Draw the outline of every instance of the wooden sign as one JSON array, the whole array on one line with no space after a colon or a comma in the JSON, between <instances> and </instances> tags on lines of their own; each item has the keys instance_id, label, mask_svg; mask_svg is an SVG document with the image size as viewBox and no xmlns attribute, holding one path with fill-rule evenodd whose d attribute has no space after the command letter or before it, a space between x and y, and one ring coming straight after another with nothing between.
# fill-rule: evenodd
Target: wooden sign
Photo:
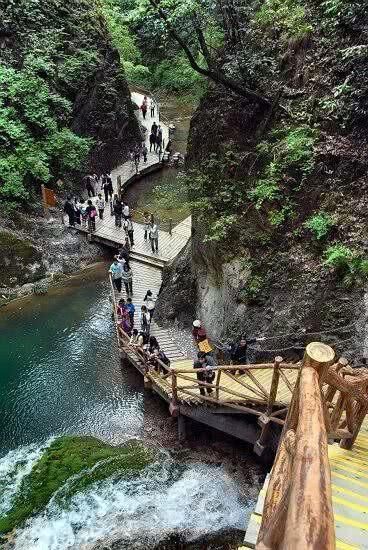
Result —
<instances>
[{"instance_id":1,"label":"wooden sign","mask_svg":"<svg viewBox=\"0 0 368 550\"><path fill-rule=\"evenodd\" d=\"M56 196L53 190L46 188L43 184L41 187L42 189L42 193L43 203L45 207L55 207L56 205Z\"/></svg>"},{"instance_id":2,"label":"wooden sign","mask_svg":"<svg viewBox=\"0 0 368 550\"><path fill-rule=\"evenodd\" d=\"M207 353L210 353L213 349L210 344L207 338L204 340L198 343L198 345L199 351Z\"/></svg>"}]
</instances>

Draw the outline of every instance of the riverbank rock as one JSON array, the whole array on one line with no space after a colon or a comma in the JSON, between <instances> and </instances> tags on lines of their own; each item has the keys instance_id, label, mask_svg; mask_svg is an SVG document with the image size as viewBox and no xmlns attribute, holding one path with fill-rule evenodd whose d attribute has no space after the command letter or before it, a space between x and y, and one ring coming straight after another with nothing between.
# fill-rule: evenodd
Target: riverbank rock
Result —
<instances>
[{"instance_id":1,"label":"riverbank rock","mask_svg":"<svg viewBox=\"0 0 368 550\"><path fill-rule=\"evenodd\" d=\"M84 235L69 227L61 224L58 215L47 220L43 217L29 216L16 217L11 221L0 218L0 306L15 298L33 293L39 286L43 288L63 277L74 273L97 261L101 260L108 256L104 247L93 243L88 243ZM3 230L1 226L7 226Z\"/></svg>"},{"instance_id":2,"label":"riverbank rock","mask_svg":"<svg viewBox=\"0 0 368 550\"><path fill-rule=\"evenodd\" d=\"M41 251L30 239L5 230L0 230L0 286L13 288L24 284L33 282L45 276L46 272L46 266L43 260Z\"/></svg>"}]
</instances>

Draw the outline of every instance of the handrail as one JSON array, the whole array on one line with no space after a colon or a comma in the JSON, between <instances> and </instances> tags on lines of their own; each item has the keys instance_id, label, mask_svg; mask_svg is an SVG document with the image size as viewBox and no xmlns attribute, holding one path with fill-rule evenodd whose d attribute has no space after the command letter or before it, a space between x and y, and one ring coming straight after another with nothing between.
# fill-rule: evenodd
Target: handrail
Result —
<instances>
[{"instance_id":1,"label":"handrail","mask_svg":"<svg viewBox=\"0 0 368 550\"><path fill-rule=\"evenodd\" d=\"M256 550L290 549L317 550L333 550L335 546L334 519L332 506L330 470L327 447L328 444L321 384L334 358L334 352L329 346L315 342L307 346L303 363L287 416L275 461L271 473L265 501L261 525Z\"/></svg>"}]
</instances>

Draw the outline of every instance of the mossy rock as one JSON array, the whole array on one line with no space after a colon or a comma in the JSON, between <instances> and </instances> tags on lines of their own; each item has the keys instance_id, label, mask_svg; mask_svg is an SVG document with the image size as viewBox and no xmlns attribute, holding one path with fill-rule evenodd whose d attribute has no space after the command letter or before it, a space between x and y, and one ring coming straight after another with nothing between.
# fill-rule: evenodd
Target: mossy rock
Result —
<instances>
[{"instance_id":1,"label":"mossy rock","mask_svg":"<svg viewBox=\"0 0 368 550\"><path fill-rule=\"evenodd\" d=\"M8 513L0 519L0 533L5 534L21 524L28 518L44 509L52 497L57 492L57 501L65 504L71 496L85 489L94 483L108 478L112 476L117 477L125 476L139 472L153 461L154 453L138 442L131 442L119 447L108 445L93 437L64 436L57 439L47 448L30 473L23 480L19 490Z\"/></svg>"},{"instance_id":2,"label":"mossy rock","mask_svg":"<svg viewBox=\"0 0 368 550\"><path fill-rule=\"evenodd\" d=\"M33 282L41 278L45 275L46 271L42 263L42 253L34 246L30 240L20 238L16 235L7 231L0 231L0 286L14 286L23 284Z\"/></svg>"}]
</instances>

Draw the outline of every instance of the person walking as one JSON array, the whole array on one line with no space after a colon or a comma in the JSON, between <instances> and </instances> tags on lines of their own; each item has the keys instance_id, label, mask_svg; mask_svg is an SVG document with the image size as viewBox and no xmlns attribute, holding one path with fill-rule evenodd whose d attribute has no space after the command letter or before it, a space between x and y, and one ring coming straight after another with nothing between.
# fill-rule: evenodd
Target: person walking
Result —
<instances>
[{"instance_id":1,"label":"person walking","mask_svg":"<svg viewBox=\"0 0 368 550\"><path fill-rule=\"evenodd\" d=\"M111 174L107 173L106 175L105 173L105 177L108 184L108 193L111 201L114 192L113 185Z\"/></svg>"},{"instance_id":2,"label":"person walking","mask_svg":"<svg viewBox=\"0 0 368 550\"><path fill-rule=\"evenodd\" d=\"M128 296L126 306L129 312L131 323L132 328L134 325L135 306L132 302L132 298Z\"/></svg>"},{"instance_id":3,"label":"person walking","mask_svg":"<svg viewBox=\"0 0 368 550\"><path fill-rule=\"evenodd\" d=\"M124 224L124 228L129 239L131 248L134 246L134 227L132 222L131 217L129 217L125 219Z\"/></svg>"},{"instance_id":4,"label":"person walking","mask_svg":"<svg viewBox=\"0 0 368 550\"><path fill-rule=\"evenodd\" d=\"M156 134L152 133L154 132L151 132L149 140L150 142L150 150L148 151L152 152L152 147L155 152L156 136Z\"/></svg>"},{"instance_id":5,"label":"person walking","mask_svg":"<svg viewBox=\"0 0 368 550\"><path fill-rule=\"evenodd\" d=\"M119 293L121 293L122 285L122 275L123 267L121 263L120 264L116 258L113 263L110 267L109 272L111 274L113 283L114 286Z\"/></svg>"},{"instance_id":6,"label":"person walking","mask_svg":"<svg viewBox=\"0 0 368 550\"><path fill-rule=\"evenodd\" d=\"M116 194L116 200L115 198L113 208L115 219L115 226L121 228L122 226L122 216L123 208L122 204L120 200Z\"/></svg>"},{"instance_id":7,"label":"person walking","mask_svg":"<svg viewBox=\"0 0 368 550\"><path fill-rule=\"evenodd\" d=\"M144 143L142 147L142 154L144 162L145 163L147 163L148 148L147 147L145 143Z\"/></svg>"},{"instance_id":8,"label":"person walking","mask_svg":"<svg viewBox=\"0 0 368 550\"><path fill-rule=\"evenodd\" d=\"M99 217L100 220L103 220L103 216L105 207L105 202L103 198L102 197L101 193L99 193L98 196L96 203L97 209L98 209Z\"/></svg>"},{"instance_id":9,"label":"person walking","mask_svg":"<svg viewBox=\"0 0 368 550\"><path fill-rule=\"evenodd\" d=\"M103 175L102 178L102 183L101 190L103 191L105 199L105 203L107 204L109 199L109 183L105 175Z\"/></svg>"},{"instance_id":10,"label":"person walking","mask_svg":"<svg viewBox=\"0 0 368 550\"><path fill-rule=\"evenodd\" d=\"M151 98L150 107L150 113L152 119L155 115L155 102L153 98Z\"/></svg>"},{"instance_id":11,"label":"person walking","mask_svg":"<svg viewBox=\"0 0 368 550\"><path fill-rule=\"evenodd\" d=\"M95 191L93 186L93 182L94 182L93 178L91 175L87 175L84 179L85 183L85 187L87 191L89 199L90 198L95 196Z\"/></svg>"},{"instance_id":12,"label":"person walking","mask_svg":"<svg viewBox=\"0 0 368 550\"><path fill-rule=\"evenodd\" d=\"M149 235L150 241L151 243L152 253L158 253L158 226L154 221L150 224Z\"/></svg>"},{"instance_id":13,"label":"person walking","mask_svg":"<svg viewBox=\"0 0 368 550\"><path fill-rule=\"evenodd\" d=\"M134 161L136 173L137 175L139 171L140 155L140 149L137 145L134 151Z\"/></svg>"},{"instance_id":14,"label":"person walking","mask_svg":"<svg viewBox=\"0 0 368 550\"><path fill-rule=\"evenodd\" d=\"M130 209L128 204L127 203L123 203L123 215L125 220L127 220L130 216Z\"/></svg>"},{"instance_id":15,"label":"person walking","mask_svg":"<svg viewBox=\"0 0 368 550\"><path fill-rule=\"evenodd\" d=\"M74 197L73 204L75 220L78 225L81 225L81 218L80 203L78 198L76 197Z\"/></svg>"},{"instance_id":16,"label":"person walking","mask_svg":"<svg viewBox=\"0 0 368 550\"><path fill-rule=\"evenodd\" d=\"M156 147L155 151L159 153L161 152L163 136L162 129L160 125L159 125L157 130L156 143Z\"/></svg>"},{"instance_id":17,"label":"person walking","mask_svg":"<svg viewBox=\"0 0 368 550\"><path fill-rule=\"evenodd\" d=\"M248 345L260 341L264 341L266 337L252 338L247 339L246 335L243 335L240 340L238 344L233 345L231 348L231 353L230 355L232 364L237 365L247 365L247 351ZM241 374L243 370L239 369L239 374Z\"/></svg>"},{"instance_id":18,"label":"person walking","mask_svg":"<svg viewBox=\"0 0 368 550\"><path fill-rule=\"evenodd\" d=\"M97 230L96 229L95 219L97 215L97 211L90 198L87 202L88 206L87 205L86 211L88 222L88 228L89 232L93 232Z\"/></svg>"},{"instance_id":19,"label":"person walking","mask_svg":"<svg viewBox=\"0 0 368 550\"><path fill-rule=\"evenodd\" d=\"M146 119L147 109L147 103L143 101L142 106L141 104L141 109L143 116L144 121Z\"/></svg>"},{"instance_id":20,"label":"person walking","mask_svg":"<svg viewBox=\"0 0 368 550\"><path fill-rule=\"evenodd\" d=\"M72 200L70 196L68 196L66 201L64 205L64 211L68 216L69 222L69 226L74 228L75 224L75 211L74 206L72 202Z\"/></svg>"},{"instance_id":21,"label":"person walking","mask_svg":"<svg viewBox=\"0 0 368 550\"><path fill-rule=\"evenodd\" d=\"M192 331L192 335L196 345L198 346L199 343L204 341L207 340L207 336L205 328L202 325L201 321L198 319L194 321L193 322Z\"/></svg>"},{"instance_id":22,"label":"person walking","mask_svg":"<svg viewBox=\"0 0 368 550\"><path fill-rule=\"evenodd\" d=\"M157 135L157 131L158 127L155 121L154 121L151 127L151 133L155 136Z\"/></svg>"},{"instance_id":23,"label":"person walking","mask_svg":"<svg viewBox=\"0 0 368 550\"><path fill-rule=\"evenodd\" d=\"M195 369L207 369L202 372L197 372L197 380L200 382L204 382L211 385L214 380L215 376L215 372L212 370L214 365L209 364L206 354L203 352L199 352L197 361L194 362L193 367ZM200 394L204 396L207 390L207 394L212 394L213 388L205 386L200 386Z\"/></svg>"},{"instance_id":24,"label":"person walking","mask_svg":"<svg viewBox=\"0 0 368 550\"><path fill-rule=\"evenodd\" d=\"M86 205L84 200L81 200L80 203L81 221L81 226L85 228L87 227L87 218L88 218L86 210L87 209L87 205Z\"/></svg>"},{"instance_id":25,"label":"person walking","mask_svg":"<svg viewBox=\"0 0 368 550\"><path fill-rule=\"evenodd\" d=\"M145 339L148 340L149 335L150 331L150 326L151 320L146 306L142 304L139 317L141 329L141 332L145 335Z\"/></svg>"},{"instance_id":26,"label":"person walking","mask_svg":"<svg viewBox=\"0 0 368 550\"><path fill-rule=\"evenodd\" d=\"M129 263L126 262L123 266L122 275L122 281L124 284L127 296L128 297L133 295L133 273L130 267Z\"/></svg>"},{"instance_id":27,"label":"person walking","mask_svg":"<svg viewBox=\"0 0 368 550\"><path fill-rule=\"evenodd\" d=\"M150 214L146 211L143 213L144 227L144 241L147 241L148 236L150 227L150 222L151 222L150 218Z\"/></svg>"},{"instance_id":28,"label":"person walking","mask_svg":"<svg viewBox=\"0 0 368 550\"><path fill-rule=\"evenodd\" d=\"M155 309L155 301L153 297L153 294L151 290L148 290L143 300L144 304L145 304L150 315L151 320L152 320Z\"/></svg>"}]
</instances>

